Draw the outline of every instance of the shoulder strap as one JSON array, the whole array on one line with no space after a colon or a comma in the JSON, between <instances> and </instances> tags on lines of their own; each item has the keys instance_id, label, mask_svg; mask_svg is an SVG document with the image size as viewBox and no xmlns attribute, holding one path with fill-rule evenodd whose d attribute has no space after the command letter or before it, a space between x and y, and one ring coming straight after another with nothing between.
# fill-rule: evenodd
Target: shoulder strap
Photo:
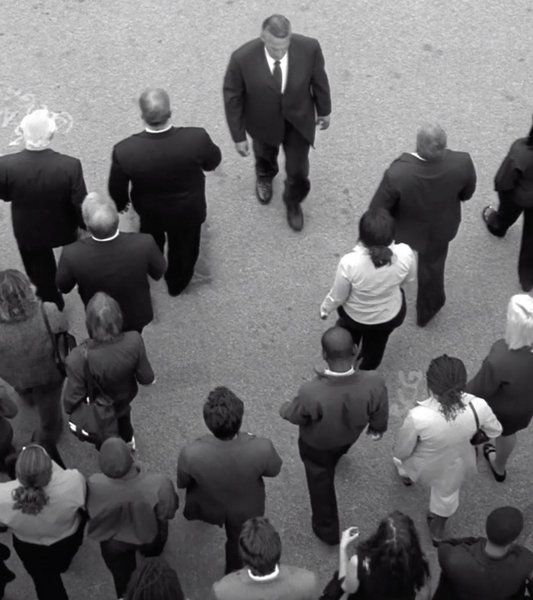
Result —
<instances>
[{"instance_id":1,"label":"shoulder strap","mask_svg":"<svg viewBox=\"0 0 533 600\"><path fill-rule=\"evenodd\" d=\"M83 358L85 379L87 384L88 397L90 402L93 402L95 398L94 387L94 381L91 374L89 366L88 358L88 354L87 343L81 344L81 349Z\"/></svg>"},{"instance_id":2,"label":"shoulder strap","mask_svg":"<svg viewBox=\"0 0 533 600\"><path fill-rule=\"evenodd\" d=\"M472 401L468 403L470 404L469 405L474 414L476 425L477 430L481 429L480 428L480 424L476 409L475 408L473 405Z\"/></svg>"},{"instance_id":3,"label":"shoulder strap","mask_svg":"<svg viewBox=\"0 0 533 600\"><path fill-rule=\"evenodd\" d=\"M43 318L47 331L51 341L54 352L57 353L57 341L51 329L50 323L43 303L40 304L40 305Z\"/></svg>"}]
</instances>

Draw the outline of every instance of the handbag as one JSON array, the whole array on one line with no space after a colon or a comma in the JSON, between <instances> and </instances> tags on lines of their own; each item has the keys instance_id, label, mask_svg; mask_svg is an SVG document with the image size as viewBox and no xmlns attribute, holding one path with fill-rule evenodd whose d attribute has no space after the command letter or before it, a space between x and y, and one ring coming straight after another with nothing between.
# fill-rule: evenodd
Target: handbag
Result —
<instances>
[{"instance_id":1,"label":"handbag","mask_svg":"<svg viewBox=\"0 0 533 600\"><path fill-rule=\"evenodd\" d=\"M55 362L58 369L64 378L66 375L66 371L65 362L67 357L77 344L76 339L73 335L68 332L53 333L43 304L41 302L41 309L45 325L52 344Z\"/></svg>"},{"instance_id":2,"label":"handbag","mask_svg":"<svg viewBox=\"0 0 533 600\"><path fill-rule=\"evenodd\" d=\"M69 426L72 432L79 440L94 444L98 449L107 438L118 436L118 426L114 402L103 391L100 385L92 376L89 365L87 344L83 344L81 348L84 364L84 371L88 394L87 398L77 404L70 415Z\"/></svg>"},{"instance_id":3,"label":"handbag","mask_svg":"<svg viewBox=\"0 0 533 600\"><path fill-rule=\"evenodd\" d=\"M472 402L469 402L469 405L473 412L475 418L477 429L476 431L470 440L470 443L474 446L478 446L487 443L490 439L486 432L482 428L481 430L479 419L477 413L474 406L473 406Z\"/></svg>"}]
</instances>

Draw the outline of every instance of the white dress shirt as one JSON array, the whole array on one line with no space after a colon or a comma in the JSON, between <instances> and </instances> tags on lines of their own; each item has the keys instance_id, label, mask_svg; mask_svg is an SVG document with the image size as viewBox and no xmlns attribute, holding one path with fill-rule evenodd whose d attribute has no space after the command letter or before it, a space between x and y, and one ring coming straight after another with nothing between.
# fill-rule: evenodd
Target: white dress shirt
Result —
<instances>
[{"instance_id":1,"label":"white dress shirt","mask_svg":"<svg viewBox=\"0 0 533 600\"><path fill-rule=\"evenodd\" d=\"M285 53L284 57L280 61L280 66L282 74L282 85L281 92L284 93L286 87L288 74L288 54L290 50ZM265 54L271 73L273 73L276 59L272 58L265 47Z\"/></svg>"},{"instance_id":2,"label":"white dress shirt","mask_svg":"<svg viewBox=\"0 0 533 600\"><path fill-rule=\"evenodd\" d=\"M167 131L171 129L172 128L172 124L169 124L168 126L162 129L157 129L159 130L151 129L149 126L145 127L145 131L151 133L162 133Z\"/></svg>"}]
</instances>

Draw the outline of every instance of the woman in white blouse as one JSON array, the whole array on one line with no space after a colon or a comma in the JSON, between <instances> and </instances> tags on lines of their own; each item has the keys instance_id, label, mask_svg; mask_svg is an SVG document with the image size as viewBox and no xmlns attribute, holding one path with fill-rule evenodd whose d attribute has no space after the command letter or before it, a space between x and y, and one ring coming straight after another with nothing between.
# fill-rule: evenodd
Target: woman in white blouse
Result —
<instances>
[{"instance_id":1,"label":"woman in white blouse","mask_svg":"<svg viewBox=\"0 0 533 600\"><path fill-rule=\"evenodd\" d=\"M359 221L359 241L352 251L341 258L337 270L333 286L320 308L321 319L325 319L336 308L339 316L337 325L349 330L356 345L362 344L360 368L364 370L374 370L380 365L388 339L393 330L402 324L405 318L406 306L402 285L416 279L416 257L412 249L406 244L394 244L395 227L393 218L383 209L366 211Z\"/></svg>"}]
</instances>

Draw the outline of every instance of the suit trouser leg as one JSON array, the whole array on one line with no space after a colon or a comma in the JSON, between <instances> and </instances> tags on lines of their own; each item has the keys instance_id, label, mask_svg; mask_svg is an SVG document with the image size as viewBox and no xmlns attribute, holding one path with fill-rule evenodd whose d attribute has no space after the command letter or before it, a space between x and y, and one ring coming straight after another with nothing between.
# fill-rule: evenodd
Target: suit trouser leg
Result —
<instances>
[{"instance_id":1,"label":"suit trouser leg","mask_svg":"<svg viewBox=\"0 0 533 600\"><path fill-rule=\"evenodd\" d=\"M283 144L286 160L286 177L283 199L286 205L291 206L297 205L304 201L310 190L311 185L309 178L309 156L310 144L302 135L302 134L287 121L285 123L285 133Z\"/></svg>"},{"instance_id":2,"label":"suit trouser leg","mask_svg":"<svg viewBox=\"0 0 533 600\"><path fill-rule=\"evenodd\" d=\"M6 459L9 457L14 457L16 453L16 449L13 445L14 432L11 423L4 417L0 416L0 471L7 472L8 468L6 464Z\"/></svg>"},{"instance_id":3,"label":"suit trouser leg","mask_svg":"<svg viewBox=\"0 0 533 600\"><path fill-rule=\"evenodd\" d=\"M249 517L244 517L241 515L228 515L224 524L226 533L225 556L226 560L225 575L240 569L244 566L239 551L239 546L238 542L242 527L244 523Z\"/></svg>"},{"instance_id":4,"label":"suit trouser leg","mask_svg":"<svg viewBox=\"0 0 533 600\"><path fill-rule=\"evenodd\" d=\"M40 430L35 434L39 440L55 445L61 435L63 424L63 418L61 404L61 398L63 386L63 378L56 382L33 388L31 394L40 419Z\"/></svg>"},{"instance_id":5,"label":"suit trouser leg","mask_svg":"<svg viewBox=\"0 0 533 600\"><path fill-rule=\"evenodd\" d=\"M514 203L514 194L512 191L498 192L499 204L497 211L489 215L487 221L487 228L490 233L499 237L503 237L509 228L517 221L521 214L523 209Z\"/></svg>"},{"instance_id":6,"label":"suit trouser leg","mask_svg":"<svg viewBox=\"0 0 533 600\"><path fill-rule=\"evenodd\" d=\"M113 540L109 540L100 542L101 555L107 567L112 575L116 592L117 598L123 598L126 592L127 587L131 577L136 568L136 552L138 547L132 544Z\"/></svg>"},{"instance_id":7,"label":"suit trouser leg","mask_svg":"<svg viewBox=\"0 0 533 600\"><path fill-rule=\"evenodd\" d=\"M172 228L167 229L168 249L168 267L164 277L170 291L177 294L186 289L193 277L196 263L199 255L202 223L192 223L186 227Z\"/></svg>"},{"instance_id":8,"label":"suit trouser leg","mask_svg":"<svg viewBox=\"0 0 533 600\"><path fill-rule=\"evenodd\" d=\"M58 306L59 310L63 310L65 303L62 295L57 288L56 283L56 272L57 268L53 248L30 249L19 246L19 252L27 275L30 280L36 287L36 293L43 302L53 302Z\"/></svg>"},{"instance_id":9,"label":"suit trouser leg","mask_svg":"<svg viewBox=\"0 0 533 600\"><path fill-rule=\"evenodd\" d=\"M140 232L142 233L151 234L158 247L164 256L165 243L166 241L165 230L165 226L162 219L147 213L140 214Z\"/></svg>"},{"instance_id":10,"label":"suit trouser leg","mask_svg":"<svg viewBox=\"0 0 533 600\"><path fill-rule=\"evenodd\" d=\"M529 291L533 285L533 207L523 208L523 226L520 251L519 255L518 268L519 281L525 291Z\"/></svg>"},{"instance_id":11,"label":"suit trouser leg","mask_svg":"<svg viewBox=\"0 0 533 600\"><path fill-rule=\"evenodd\" d=\"M255 164L256 178L270 181L278 174L279 170L278 164L279 146L268 144L254 139L252 145L255 158Z\"/></svg>"},{"instance_id":12,"label":"suit trouser leg","mask_svg":"<svg viewBox=\"0 0 533 600\"><path fill-rule=\"evenodd\" d=\"M417 310L417 324L424 327L441 309L445 304L446 299L444 286L445 264L449 246L449 243L434 243L430 242L426 251L422 253L418 253L418 271Z\"/></svg>"}]
</instances>

